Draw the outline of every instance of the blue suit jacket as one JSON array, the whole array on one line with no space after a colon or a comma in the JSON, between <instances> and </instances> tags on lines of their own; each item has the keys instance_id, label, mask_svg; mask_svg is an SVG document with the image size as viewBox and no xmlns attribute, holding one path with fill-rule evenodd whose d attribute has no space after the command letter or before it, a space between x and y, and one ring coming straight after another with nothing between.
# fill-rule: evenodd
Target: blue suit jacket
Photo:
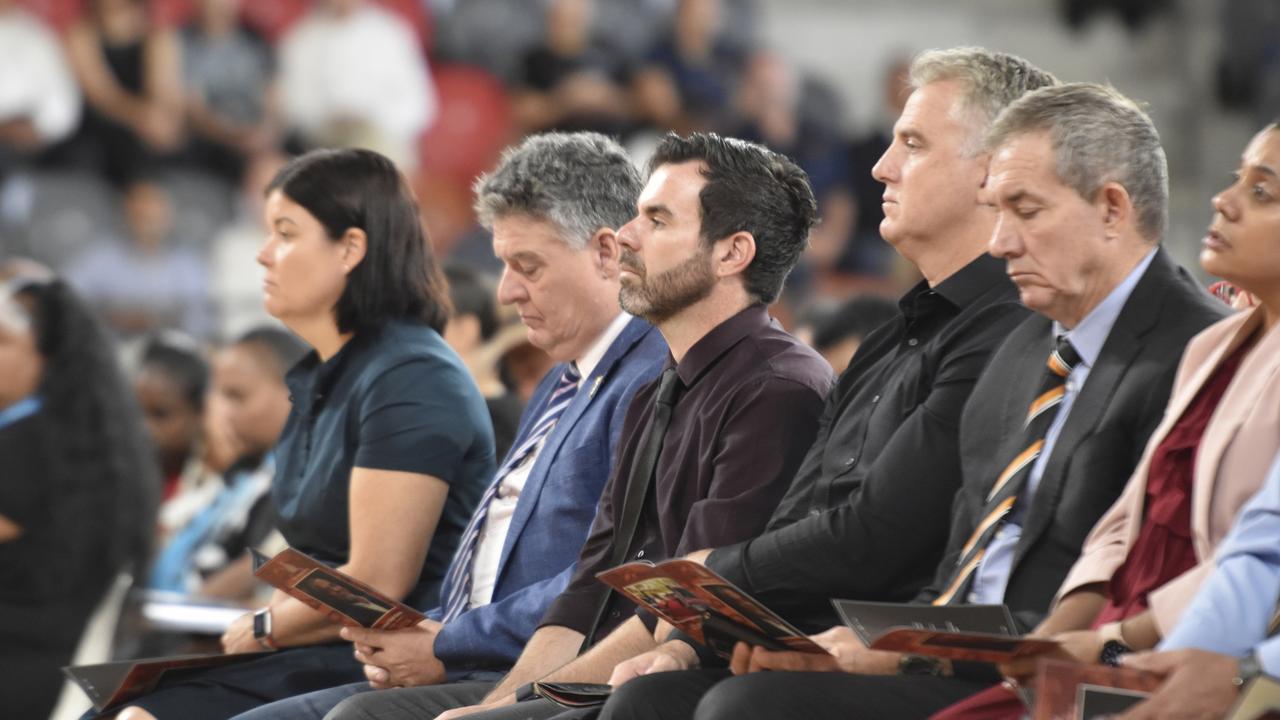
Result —
<instances>
[{"instance_id":1,"label":"blue suit jacket","mask_svg":"<svg viewBox=\"0 0 1280 720\"><path fill-rule=\"evenodd\" d=\"M660 332L641 319L632 319L617 337L545 441L520 495L502 551L491 604L468 610L441 629L434 642L434 653L445 664L450 680L490 678L505 672L514 662L553 599L566 587L593 519L602 489L611 471L616 446L629 403L636 390L660 374L669 352ZM547 399L565 368L558 364L543 378L523 414L512 448L518 448L544 409ZM450 587L442 588L441 597L449 597ZM439 608L429 614L438 619Z\"/></svg>"}]
</instances>

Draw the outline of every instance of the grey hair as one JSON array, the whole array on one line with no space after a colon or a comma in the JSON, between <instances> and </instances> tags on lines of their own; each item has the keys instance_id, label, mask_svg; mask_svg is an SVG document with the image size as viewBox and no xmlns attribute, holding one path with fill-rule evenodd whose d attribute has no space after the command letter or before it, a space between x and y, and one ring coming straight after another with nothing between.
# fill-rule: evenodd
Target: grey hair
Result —
<instances>
[{"instance_id":1,"label":"grey hair","mask_svg":"<svg viewBox=\"0 0 1280 720\"><path fill-rule=\"evenodd\" d=\"M986 140L986 147L993 151L1017 136L1042 131L1048 132L1055 156L1057 177L1087 200L1091 200L1106 182L1117 182L1128 192L1136 212L1138 228L1146 239L1157 243L1166 231L1169 196L1167 163L1158 132L1150 118L1136 103L1113 88L1093 83L1070 83L1033 92L1010 105L997 119Z\"/></svg>"},{"instance_id":2,"label":"grey hair","mask_svg":"<svg viewBox=\"0 0 1280 720\"><path fill-rule=\"evenodd\" d=\"M638 172L625 150L614 140L596 133L546 133L529 137L519 145L505 151L497 168L477 179L474 186L476 214L483 227L491 231L495 220L507 215L522 214L550 222L558 228L562 239L573 249L583 249L591 237L602 228L618 229L634 216L642 183Z\"/></svg>"},{"instance_id":3,"label":"grey hair","mask_svg":"<svg viewBox=\"0 0 1280 720\"><path fill-rule=\"evenodd\" d=\"M924 51L913 60L909 72L911 87L917 89L929 83L952 80L958 81L965 87L960 110L968 114L973 127L973 141L967 149L972 155L982 150L982 139L990 125L1004 108L1024 94L1042 87L1055 85L1059 82L1053 75L1014 55L992 51L978 47L960 47L948 49Z\"/></svg>"}]
</instances>

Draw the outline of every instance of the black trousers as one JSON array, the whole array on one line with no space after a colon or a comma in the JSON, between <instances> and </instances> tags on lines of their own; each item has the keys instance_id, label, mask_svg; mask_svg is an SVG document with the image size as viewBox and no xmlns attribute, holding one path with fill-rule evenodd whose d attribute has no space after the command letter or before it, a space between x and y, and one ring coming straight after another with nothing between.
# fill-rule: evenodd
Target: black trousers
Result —
<instances>
[{"instance_id":1,"label":"black trousers","mask_svg":"<svg viewBox=\"0 0 1280 720\"><path fill-rule=\"evenodd\" d=\"M955 702L990 686L990 682L925 676L873 676L828 672L763 672L733 677L727 670L694 670L656 674L635 678L615 691L600 714L600 720L774 720L778 718L802 718L806 720L912 720L925 718Z\"/></svg>"}]
</instances>

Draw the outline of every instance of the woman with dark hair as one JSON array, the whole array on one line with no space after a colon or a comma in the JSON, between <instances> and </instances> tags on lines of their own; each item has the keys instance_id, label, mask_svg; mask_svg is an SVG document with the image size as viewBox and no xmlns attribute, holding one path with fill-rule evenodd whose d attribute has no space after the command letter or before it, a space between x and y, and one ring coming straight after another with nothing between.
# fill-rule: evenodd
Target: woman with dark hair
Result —
<instances>
[{"instance_id":1,"label":"woman with dark hair","mask_svg":"<svg viewBox=\"0 0 1280 720\"><path fill-rule=\"evenodd\" d=\"M285 166L267 188L266 217L269 234L257 258L266 270L264 286L266 308L313 349L286 377L294 405L276 450L276 471L271 491L280 530L288 544L418 608L435 607L441 579L474 507L494 471L493 438L484 402L461 361L439 336L449 310L445 286L419 221L418 208L403 178L389 160L368 150L326 150L306 154ZM224 718L295 694L363 680L362 668L328 616L278 592L268 606L235 621L222 637L226 653L280 648L272 655L171 680L127 708L119 718Z\"/></svg>"},{"instance_id":2,"label":"woman with dark hair","mask_svg":"<svg viewBox=\"0 0 1280 720\"><path fill-rule=\"evenodd\" d=\"M0 576L0 707L6 717L39 718L50 714L63 681L58 668L70 662L88 618L119 573L140 571L149 552L159 481L133 395L118 366L106 330L63 281L23 279L0 285Z\"/></svg>"}]
</instances>

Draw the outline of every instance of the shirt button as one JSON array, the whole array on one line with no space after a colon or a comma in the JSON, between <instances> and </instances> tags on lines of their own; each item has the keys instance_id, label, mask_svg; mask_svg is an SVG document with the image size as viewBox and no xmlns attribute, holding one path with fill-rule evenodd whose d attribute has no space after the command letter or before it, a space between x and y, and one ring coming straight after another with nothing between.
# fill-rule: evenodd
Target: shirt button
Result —
<instances>
[{"instance_id":1,"label":"shirt button","mask_svg":"<svg viewBox=\"0 0 1280 720\"><path fill-rule=\"evenodd\" d=\"M850 468L854 466L857 462L858 456L855 455L846 460L844 464L845 468Z\"/></svg>"},{"instance_id":2,"label":"shirt button","mask_svg":"<svg viewBox=\"0 0 1280 720\"><path fill-rule=\"evenodd\" d=\"M643 558L645 554L645 550L639 550L636 556L638 558Z\"/></svg>"},{"instance_id":3,"label":"shirt button","mask_svg":"<svg viewBox=\"0 0 1280 720\"><path fill-rule=\"evenodd\" d=\"M918 345L918 339L914 338L910 338L907 342L908 346L914 347Z\"/></svg>"},{"instance_id":4,"label":"shirt button","mask_svg":"<svg viewBox=\"0 0 1280 720\"><path fill-rule=\"evenodd\" d=\"M874 403L878 403L879 400L881 396L877 394L873 397L871 402Z\"/></svg>"},{"instance_id":5,"label":"shirt button","mask_svg":"<svg viewBox=\"0 0 1280 720\"><path fill-rule=\"evenodd\" d=\"M814 508L809 511L810 516L816 517L822 514L821 510L817 508Z\"/></svg>"}]
</instances>

